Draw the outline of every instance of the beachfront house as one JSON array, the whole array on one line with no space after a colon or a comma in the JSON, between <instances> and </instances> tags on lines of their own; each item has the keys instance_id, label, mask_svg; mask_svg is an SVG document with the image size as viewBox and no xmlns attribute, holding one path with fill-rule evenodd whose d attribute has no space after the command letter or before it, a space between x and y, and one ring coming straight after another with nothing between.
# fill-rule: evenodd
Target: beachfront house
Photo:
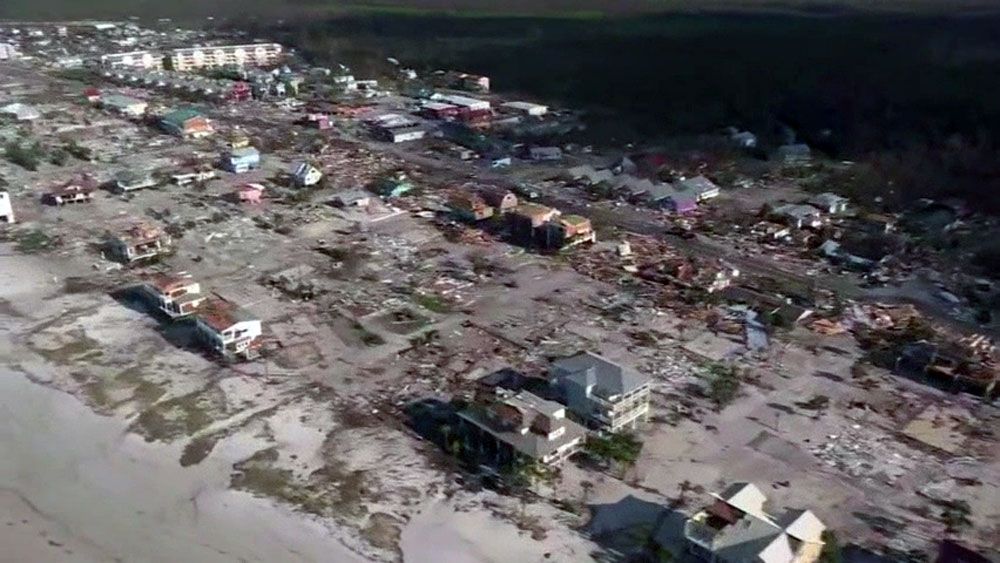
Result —
<instances>
[{"instance_id":1,"label":"beachfront house","mask_svg":"<svg viewBox=\"0 0 1000 563\"><path fill-rule=\"evenodd\" d=\"M818 560L824 544L822 536L826 526L809 510L789 510L775 518L763 510L767 497L752 483L736 483L717 494L712 494L713 503L686 520L684 532L688 553L698 559L711 563L812 563Z\"/></svg>"},{"instance_id":2,"label":"beachfront house","mask_svg":"<svg viewBox=\"0 0 1000 563\"><path fill-rule=\"evenodd\" d=\"M553 362L550 373L552 380L563 396L569 409L592 427L607 432L616 432L635 428L649 417L649 407L651 382L649 377L591 352L583 352L576 355Z\"/></svg>"},{"instance_id":3,"label":"beachfront house","mask_svg":"<svg viewBox=\"0 0 1000 563\"><path fill-rule=\"evenodd\" d=\"M197 309L208 297L201 292L200 284L188 273L181 272L170 274L157 274L148 279L142 286L153 306L173 320L179 319L193 314Z\"/></svg>"},{"instance_id":4,"label":"beachfront house","mask_svg":"<svg viewBox=\"0 0 1000 563\"><path fill-rule=\"evenodd\" d=\"M515 393L498 390L498 396L483 403L477 403L458 413L463 435L467 449L476 452L500 466L508 464L519 458L534 460L546 465L558 464L580 450L583 445L586 433L584 427L566 418L566 408L561 404L543 399L527 391Z\"/></svg>"},{"instance_id":5,"label":"beachfront house","mask_svg":"<svg viewBox=\"0 0 1000 563\"><path fill-rule=\"evenodd\" d=\"M169 252L171 248L171 238L163 231L155 226L139 223L109 238L107 247L113 259L123 263L128 264L143 260L147 260Z\"/></svg>"},{"instance_id":6,"label":"beachfront house","mask_svg":"<svg viewBox=\"0 0 1000 563\"><path fill-rule=\"evenodd\" d=\"M214 295L201 304L195 316L197 336L211 350L222 357L228 359L244 358L249 359L255 356L262 330L261 320L249 312L232 302Z\"/></svg>"}]
</instances>

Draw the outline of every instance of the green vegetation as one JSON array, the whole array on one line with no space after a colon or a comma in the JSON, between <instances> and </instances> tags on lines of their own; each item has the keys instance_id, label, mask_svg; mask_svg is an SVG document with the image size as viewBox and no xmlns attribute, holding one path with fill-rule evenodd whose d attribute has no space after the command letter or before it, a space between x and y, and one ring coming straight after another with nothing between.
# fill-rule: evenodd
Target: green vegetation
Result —
<instances>
[{"instance_id":1,"label":"green vegetation","mask_svg":"<svg viewBox=\"0 0 1000 563\"><path fill-rule=\"evenodd\" d=\"M90 162L93 158L93 151L86 147L80 145L75 141L70 141L63 146L63 150L64 150L78 160L86 161Z\"/></svg>"},{"instance_id":2,"label":"green vegetation","mask_svg":"<svg viewBox=\"0 0 1000 563\"><path fill-rule=\"evenodd\" d=\"M431 294L415 293L413 297L414 302L426 309L434 313L445 314L450 312L451 308L449 303L439 296Z\"/></svg>"},{"instance_id":3,"label":"green vegetation","mask_svg":"<svg viewBox=\"0 0 1000 563\"><path fill-rule=\"evenodd\" d=\"M585 446L585 452L594 459L604 463L617 464L624 468L632 467L637 461L643 445L632 433L616 433L605 437L599 436L588 437Z\"/></svg>"},{"instance_id":4,"label":"green vegetation","mask_svg":"<svg viewBox=\"0 0 1000 563\"><path fill-rule=\"evenodd\" d=\"M64 150L58 148L51 151L48 156L48 159L50 163L56 166L61 166L65 165L69 158L69 154Z\"/></svg>"},{"instance_id":5,"label":"green vegetation","mask_svg":"<svg viewBox=\"0 0 1000 563\"><path fill-rule=\"evenodd\" d=\"M520 457L502 468L500 473L501 479L506 486L516 492L521 492L531 488L536 482L545 481L550 481L554 476L551 469L536 461L529 459Z\"/></svg>"},{"instance_id":6,"label":"green vegetation","mask_svg":"<svg viewBox=\"0 0 1000 563\"><path fill-rule=\"evenodd\" d=\"M216 434L206 436L198 437L191 440L185 447L180 458L179 462L182 467L186 467L197 464L204 460L211 452L214 448L220 436Z\"/></svg>"},{"instance_id":7,"label":"green vegetation","mask_svg":"<svg viewBox=\"0 0 1000 563\"><path fill-rule=\"evenodd\" d=\"M30 230L30 231L19 233L15 236L15 249L19 252L26 254L32 254L48 250L52 248L56 245L57 241L42 231L38 230Z\"/></svg>"},{"instance_id":8,"label":"green vegetation","mask_svg":"<svg viewBox=\"0 0 1000 563\"><path fill-rule=\"evenodd\" d=\"M953 533L957 533L972 526L972 522L970 518L971 512L971 508L968 502L964 500L939 500L934 502L941 508L941 514L940 518L941 522L945 524L948 530Z\"/></svg>"},{"instance_id":9,"label":"green vegetation","mask_svg":"<svg viewBox=\"0 0 1000 563\"><path fill-rule=\"evenodd\" d=\"M821 539L824 543L823 548L818 559L818 563L842 563L843 559L838 537L834 531L830 530L825 530L822 534Z\"/></svg>"},{"instance_id":10,"label":"green vegetation","mask_svg":"<svg viewBox=\"0 0 1000 563\"><path fill-rule=\"evenodd\" d=\"M708 396L715 404L718 410L723 409L739 396L741 384L740 375L738 369L734 366L716 363L709 366L707 370L709 378L709 383Z\"/></svg>"},{"instance_id":11,"label":"green vegetation","mask_svg":"<svg viewBox=\"0 0 1000 563\"><path fill-rule=\"evenodd\" d=\"M45 156L40 144L36 142L29 145L25 145L19 142L13 141L8 143L4 146L5 156L6 160L29 171L36 171L38 166Z\"/></svg>"}]
</instances>

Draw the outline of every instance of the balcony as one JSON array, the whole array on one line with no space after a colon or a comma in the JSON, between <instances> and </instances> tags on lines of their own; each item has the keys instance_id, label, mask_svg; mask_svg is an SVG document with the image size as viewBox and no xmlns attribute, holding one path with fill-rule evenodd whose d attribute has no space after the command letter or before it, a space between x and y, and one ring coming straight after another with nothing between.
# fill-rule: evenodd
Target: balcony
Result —
<instances>
[{"instance_id":1,"label":"balcony","mask_svg":"<svg viewBox=\"0 0 1000 563\"><path fill-rule=\"evenodd\" d=\"M686 539L704 549L709 551L713 550L713 543L714 539L718 533L718 530L701 521L700 518L705 513L700 513L685 522L684 533Z\"/></svg>"}]
</instances>

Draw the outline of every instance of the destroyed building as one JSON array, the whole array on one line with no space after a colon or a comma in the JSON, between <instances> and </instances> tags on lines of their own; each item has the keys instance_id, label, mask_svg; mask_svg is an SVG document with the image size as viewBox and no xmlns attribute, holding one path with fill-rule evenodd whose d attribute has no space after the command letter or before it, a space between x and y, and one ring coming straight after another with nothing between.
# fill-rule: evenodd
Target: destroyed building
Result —
<instances>
[{"instance_id":1,"label":"destroyed building","mask_svg":"<svg viewBox=\"0 0 1000 563\"><path fill-rule=\"evenodd\" d=\"M84 203L92 201L93 193L96 189L88 183L71 181L48 192L43 196L43 201L52 205L62 205L76 203Z\"/></svg>"},{"instance_id":2,"label":"destroyed building","mask_svg":"<svg viewBox=\"0 0 1000 563\"><path fill-rule=\"evenodd\" d=\"M171 238L160 228L147 224L140 223L110 237L107 244L108 249L112 258L120 262L127 264L150 259L168 253L171 249Z\"/></svg>"},{"instance_id":3,"label":"destroyed building","mask_svg":"<svg viewBox=\"0 0 1000 563\"><path fill-rule=\"evenodd\" d=\"M515 394L501 391L495 399L482 403L477 403L459 413L467 447L500 466L508 464L519 458L526 458L548 465L559 464L582 448L586 433L584 428L566 417L566 407L558 403L546 400L526 391Z\"/></svg>"}]
</instances>

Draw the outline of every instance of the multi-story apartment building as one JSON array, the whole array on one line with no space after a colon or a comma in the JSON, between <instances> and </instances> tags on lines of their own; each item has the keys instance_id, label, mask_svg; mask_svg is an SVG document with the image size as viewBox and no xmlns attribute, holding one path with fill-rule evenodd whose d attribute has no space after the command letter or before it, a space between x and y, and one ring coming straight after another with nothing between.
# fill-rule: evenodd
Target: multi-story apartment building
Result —
<instances>
[{"instance_id":1,"label":"multi-story apartment building","mask_svg":"<svg viewBox=\"0 0 1000 563\"><path fill-rule=\"evenodd\" d=\"M207 68L257 66L272 66L279 62L283 51L281 45L273 43L262 43L258 44L213 46L185 48L171 50L167 55L166 60L168 68L177 71L187 71Z\"/></svg>"},{"instance_id":2,"label":"multi-story apartment building","mask_svg":"<svg viewBox=\"0 0 1000 563\"><path fill-rule=\"evenodd\" d=\"M148 51L131 51L133 52L113 53L102 55L100 59L101 66L110 69L128 69L159 70L163 68L163 56L159 54Z\"/></svg>"},{"instance_id":3,"label":"multi-story apartment building","mask_svg":"<svg viewBox=\"0 0 1000 563\"><path fill-rule=\"evenodd\" d=\"M634 427L649 417L650 380L647 376L590 352L583 352L574 356L558 360L553 363L551 373L553 379L565 398L568 408L591 426L603 431L615 432Z\"/></svg>"}]
</instances>

